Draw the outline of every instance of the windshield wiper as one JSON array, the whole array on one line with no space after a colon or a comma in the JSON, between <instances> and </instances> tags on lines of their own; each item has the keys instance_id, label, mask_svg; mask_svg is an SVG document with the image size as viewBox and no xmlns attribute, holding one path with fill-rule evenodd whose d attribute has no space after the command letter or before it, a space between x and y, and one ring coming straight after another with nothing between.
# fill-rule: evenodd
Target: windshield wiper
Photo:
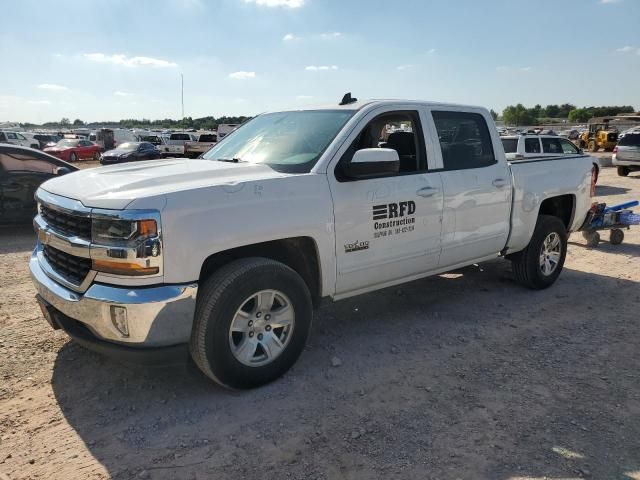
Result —
<instances>
[{"instance_id":1,"label":"windshield wiper","mask_svg":"<svg viewBox=\"0 0 640 480\"><path fill-rule=\"evenodd\" d=\"M224 158L220 158L215 160L219 161L235 163L243 162L244 161L239 158L230 158L232 159Z\"/></svg>"}]
</instances>

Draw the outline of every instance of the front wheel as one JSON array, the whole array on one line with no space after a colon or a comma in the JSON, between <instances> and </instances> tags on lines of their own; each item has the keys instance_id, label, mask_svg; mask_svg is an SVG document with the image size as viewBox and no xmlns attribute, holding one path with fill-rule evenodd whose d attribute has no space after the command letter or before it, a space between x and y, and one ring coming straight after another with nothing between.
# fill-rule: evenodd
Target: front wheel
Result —
<instances>
[{"instance_id":1,"label":"front wheel","mask_svg":"<svg viewBox=\"0 0 640 480\"><path fill-rule=\"evenodd\" d=\"M531 240L527 247L523 250L511 256L513 271L517 281L523 285L533 289L545 289L554 283L560 274L566 257L567 247L567 233L563 222L555 216L539 215Z\"/></svg>"},{"instance_id":2,"label":"front wheel","mask_svg":"<svg viewBox=\"0 0 640 480\"><path fill-rule=\"evenodd\" d=\"M595 141L591 141L590 143L589 141L589 151L593 152L597 152L599 149L596 142Z\"/></svg>"},{"instance_id":3,"label":"front wheel","mask_svg":"<svg viewBox=\"0 0 640 480\"><path fill-rule=\"evenodd\" d=\"M204 374L222 386L238 389L252 388L271 382L285 373L295 362L302 352L310 331L312 316L312 304L310 292L302 278L293 270L284 264L265 258L248 258L234 261L224 266L205 281L199 291L190 344L191 356Z\"/></svg>"},{"instance_id":4,"label":"front wheel","mask_svg":"<svg viewBox=\"0 0 640 480\"><path fill-rule=\"evenodd\" d=\"M71 152L69 159L69 160L71 163L76 162L78 158L76 153L75 152Z\"/></svg>"}]
</instances>

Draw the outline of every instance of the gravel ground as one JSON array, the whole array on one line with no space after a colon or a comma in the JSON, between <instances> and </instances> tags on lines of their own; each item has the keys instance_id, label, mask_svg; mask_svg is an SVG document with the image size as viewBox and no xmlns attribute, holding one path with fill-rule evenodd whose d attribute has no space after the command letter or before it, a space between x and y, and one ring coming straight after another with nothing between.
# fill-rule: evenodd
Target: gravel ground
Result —
<instances>
[{"instance_id":1,"label":"gravel ground","mask_svg":"<svg viewBox=\"0 0 640 480\"><path fill-rule=\"evenodd\" d=\"M229 392L216 387L191 367L151 369L121 365L80 348L45 323L35 303L26 264L34 241L30 227L0 229L0 479L172 478L359 479L640 479L640 352L638 348L640 297L640 227L627 232L625 243L616 247L605 241L596 249L587 249L581 235L572 235L564 272L553 287L540 293L523 289L513 282L509 263L499 260L329 305L317 311L310 344L295 367L280 381L249 392ZM618 178L612 168L603 170L598 191L600 200L611 203L640 198L640 175Z\"/></svg>"}]
</instances>

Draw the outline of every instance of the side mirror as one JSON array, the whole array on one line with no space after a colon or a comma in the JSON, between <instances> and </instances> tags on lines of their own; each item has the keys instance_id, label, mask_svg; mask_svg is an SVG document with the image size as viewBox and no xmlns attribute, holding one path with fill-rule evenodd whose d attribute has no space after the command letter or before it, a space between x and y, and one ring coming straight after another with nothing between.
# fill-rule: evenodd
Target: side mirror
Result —
<instances>
[{"instance_id":1,"label":"side mirror","mask_svg":"<svg viewBox=\"0 0 640 480\"><path fill-rule=\"evenodd\" d=\"M55 174L59 176L67 174L71 172L71 171L69 168L65 167L58 167L55 172Z\"/></svg>"},{"instance_id":2,"label":"side mirror","mask_svg":"<svg viewBox=\"0 0 640 480\"><path fill-rule=\"evenodd\" d=\"M582 148L579 148L578 151L579 154L583 154L584 152Z\"/></svg>"},{"instance_id":3,"label":"side mirror","mask_svg":"<svg viewBox=\"0 0 640 480\"><path fill-rule=\"evenodd\" d=\"M345 165L344 172L347 177L354 179L363 179L386 175L398 174L400 162L398 152L394 149L380 148L367 148L356 151L353 156L351 162Z\"/></svg>"}]
</instances>

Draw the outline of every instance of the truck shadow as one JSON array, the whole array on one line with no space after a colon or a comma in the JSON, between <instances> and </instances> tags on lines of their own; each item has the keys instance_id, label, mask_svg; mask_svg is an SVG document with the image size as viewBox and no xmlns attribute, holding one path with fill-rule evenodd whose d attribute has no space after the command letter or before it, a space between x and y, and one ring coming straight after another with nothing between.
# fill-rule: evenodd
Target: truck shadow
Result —
<instances>
[{"instance_id":1,"label":"truck shadow","mask_svg":"<svg viewBox=\"0 0 640 480\"><path fill-rule=\"evenodd\" d=\"M596 185L596 196L605 196L620 195L628 193L631 189L629 188L613 186L603 185Z\"/></svg>"},{"instance_id":2,"label":"truck shadow","mask_svg":"<svg viewBox=\"0 0 640 480\"><path fill-rule=\"evenodd\" d=\"M387 469L403 471L402 478L423 478L426 463L432 476L471 478L562 477L588 470L594 478L625 478L622 473L640 469L636 454L640 417L629 412L639 412L636 340L639 336L637 282L566 269L554 287L533 293L514 284L508 261L495 261L328 305L318 310L309 346L293 369L280 380L254 391L232 392L216 387L193 368L149 369L118 364L68 342L58 353L52 377L53 391L65 419L112 478L282 478L283 467L292 478L334 478L356 473L358 478L384 477ZM593 313L602 298L607 298L609 314L605 319ZM332 367L331 357L339 357L342 366Z\"/></svg>"},{"instance_id":3,"label":"truck shadow","mask_svg":"<svg viewBox=\"0 0 640 480\"><path fill-rule=\"evenodd\" d=\"M33 226L29 224L18 224L16 225L0 225L0 254L6 254L31 251L35 245L36 239Z\"/></svg>"}]
</instances>

